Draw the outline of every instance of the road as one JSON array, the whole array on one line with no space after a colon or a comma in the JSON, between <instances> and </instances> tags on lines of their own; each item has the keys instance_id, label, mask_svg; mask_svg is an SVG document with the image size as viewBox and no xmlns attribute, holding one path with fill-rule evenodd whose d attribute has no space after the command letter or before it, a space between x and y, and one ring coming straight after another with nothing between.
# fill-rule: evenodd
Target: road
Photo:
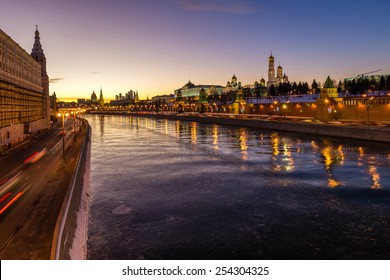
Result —
<instances>
[{"instance_id":1,"label":"road","mask_svg":"<svg viewBox=\"0 0 390 280\"><path fill-rule=\"evenodd\" d=\"M66 127L67 132L64 138L67 148L65 157L63 157L62 127L54 127L8 152L6 156L0 157L0 259L48 259L55 222L68 186L66 178L70 177L75 158L71 151L77 154L72 147L76 145L74 139L75 133L71 131L70 127ZM26 248L25 252L21 252L19 248ZM34 249L28 247L33 244ZM65 172L60 172L63 167Z\"/></svg>"}]
</instances>

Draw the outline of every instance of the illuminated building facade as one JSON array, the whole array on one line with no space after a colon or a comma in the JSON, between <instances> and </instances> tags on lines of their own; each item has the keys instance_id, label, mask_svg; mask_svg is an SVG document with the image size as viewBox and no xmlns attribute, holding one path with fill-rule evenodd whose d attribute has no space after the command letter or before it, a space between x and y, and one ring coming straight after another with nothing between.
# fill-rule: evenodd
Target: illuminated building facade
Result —
<instances>
[{"instance_id":1,"label":"illuminated building facade","mask_svg":"<svg viewBox=\"0 0 390 280\"><path fill-rule=\"evenodd\" d=\"M329 97L330 98L337 98L338 96L337 88L334 84L334 83L330 77L329 75L326 80L322 89L321 90L321 96L324 96L325 98Z\"/></svg>"},{"instance_id":2,"label":"illuminated building facade","mask_svg":"<svg viewBox=\"0 0 390 280\"><path fill-rule=\"evenodd\" d=\"M179 89L175 90L174 95L175 93L175 98L177 98L177 94L179 93L183 99L193 97L199 97L200 93L202 89L206 91L209 94L221 94L223 88L222 86L208 85L196 85L189 81L188 83Z\"/></svg>"},{"instance_id":3,"label":"illuminated building facade","mask_svg":"<svg viewBox=\"0 0 390 280\"><path fill-rule=\"evenodd\" d=\"M50 112L49 79L46 70L46 59L40 41L38 27L35 32L35 40L31 55L18 45L13 39L0 29L0 151L2 151L25 137L29 134L43 130L50 126Z\"/></svg>"},{"instance_id":4,"label":"illuminated building facade","mask_svg":"<svg viewBox=\"0 0 390 280\"><path fill-rule=\"evenodd\" d=\"M242 86L235 74L234 74L231 79L231 81L228 81L225 88L223 90L224 93L233 92L237 91Z\"/></svg>"}]
</instances>

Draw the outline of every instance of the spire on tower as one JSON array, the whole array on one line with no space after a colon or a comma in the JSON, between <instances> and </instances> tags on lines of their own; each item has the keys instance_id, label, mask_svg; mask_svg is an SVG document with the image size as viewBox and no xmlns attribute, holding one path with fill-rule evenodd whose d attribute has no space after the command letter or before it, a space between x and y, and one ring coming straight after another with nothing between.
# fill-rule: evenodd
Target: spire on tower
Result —
<instances>
[{"instance_id":1,"label":"spire on tower","mask_svg":"<svg viewBox=\"0 0 390 280\"><path fill-rule=\"evenodd\" d=\"M102 88L100 90L99 105L100 107L104 107L104 101L103 97Z\"/></svg>"},{"instance_id":2,"label":"spire on tower","mask_svg":"<svg viewBox=\"0 0 390 280\"><path fill-rule=\"evenodd\" d=\"M50 113L49 84L49 79L46 68L46 58L42 48L42 46L40 42L40 36L38 29L38 25L36 25L35 35L35 39L32 50L31 55L41 66L41 75L43 91L43 108L42 113L47 122L51 121L50 120Z\"/></svg>"},{"instance_id":3,"label":"spire on tower","mask_svg":"<svg viewBox=\"0 0 390 280\"><path fill-rule=\"evenodd\" d=\"M99 99L100 101L105 99L103 99L102 86L100 90L100 95Z\"/></svg>"},{"instance_id":4,"label":"spire on tower","mask_svg":"<svg viewBox=\"0 0 390 280\"><path fill-rule=\"evenodd\" d=\"M47 75L46 68L46 58L44 53L42 47L40 40L40 34L38 30L38 25L36 25L35 38L34 45L33 43L33 48L31 54L31 56L39 62L41 63L42 67L42 75Z\"/></svg>"}]
</instances>

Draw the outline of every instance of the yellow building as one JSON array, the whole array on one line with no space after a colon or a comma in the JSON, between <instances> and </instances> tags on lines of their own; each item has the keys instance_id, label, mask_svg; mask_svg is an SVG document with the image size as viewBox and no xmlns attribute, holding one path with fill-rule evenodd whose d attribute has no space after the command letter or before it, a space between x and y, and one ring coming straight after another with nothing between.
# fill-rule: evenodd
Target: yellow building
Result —
<instances>
[{"instance_id":1,"label":"yellow building","mask_svg":"<svg viewBox=\"0 0 390 280\"><path fill-rule=\"evenodd\" d=\"M323 88L322 88L321 92L321 96L324 96L324 98L337 98L338 96L337 87L335 87L334 83L331 79L330 76L328 76Z\"/></svg>"}]
</instances>

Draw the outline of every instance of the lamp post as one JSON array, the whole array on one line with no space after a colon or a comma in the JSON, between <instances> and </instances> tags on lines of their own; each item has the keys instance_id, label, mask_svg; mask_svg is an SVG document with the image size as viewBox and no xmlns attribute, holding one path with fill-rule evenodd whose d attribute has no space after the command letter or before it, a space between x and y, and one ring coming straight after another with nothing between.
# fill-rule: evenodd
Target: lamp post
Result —
<instances>
[{"instance_id":1,"label":"lamp post","mask_svg":"<svg viewBox=\"0 0 390 280\"><path fill-rule=\"evenodd\" d=\"M370 97L367 101L367 124L368 128L370 125L369 120L370 122L369 115L370 109L372 106L372 102L374 98L375 97Z\"/></svg>"},{"instance_id":2,"label":"lamp post","mask_svg":"<svg viewBox=\"0 0 390 280\"><path fill-rule=\"evenodd\" d=\"M63 150L63 156L65 156L65 131L64 122L65 116L68 117L69 115L69 113L61 112L63 113L58 113L57 115L58 117L62 117L62 134Z\"/></svg>"},{"instance_id":3,"label":"lamp post","mask_svg":"<svg viewBox=\"0 0 390 280\"><path fill-rule=\"evenodd\" d=\"M72 111L73 117L73 131L75 134L76 130L76 125L77 121L76 117L79 112L77 111Z\"/></svg>"}]
</instances>

